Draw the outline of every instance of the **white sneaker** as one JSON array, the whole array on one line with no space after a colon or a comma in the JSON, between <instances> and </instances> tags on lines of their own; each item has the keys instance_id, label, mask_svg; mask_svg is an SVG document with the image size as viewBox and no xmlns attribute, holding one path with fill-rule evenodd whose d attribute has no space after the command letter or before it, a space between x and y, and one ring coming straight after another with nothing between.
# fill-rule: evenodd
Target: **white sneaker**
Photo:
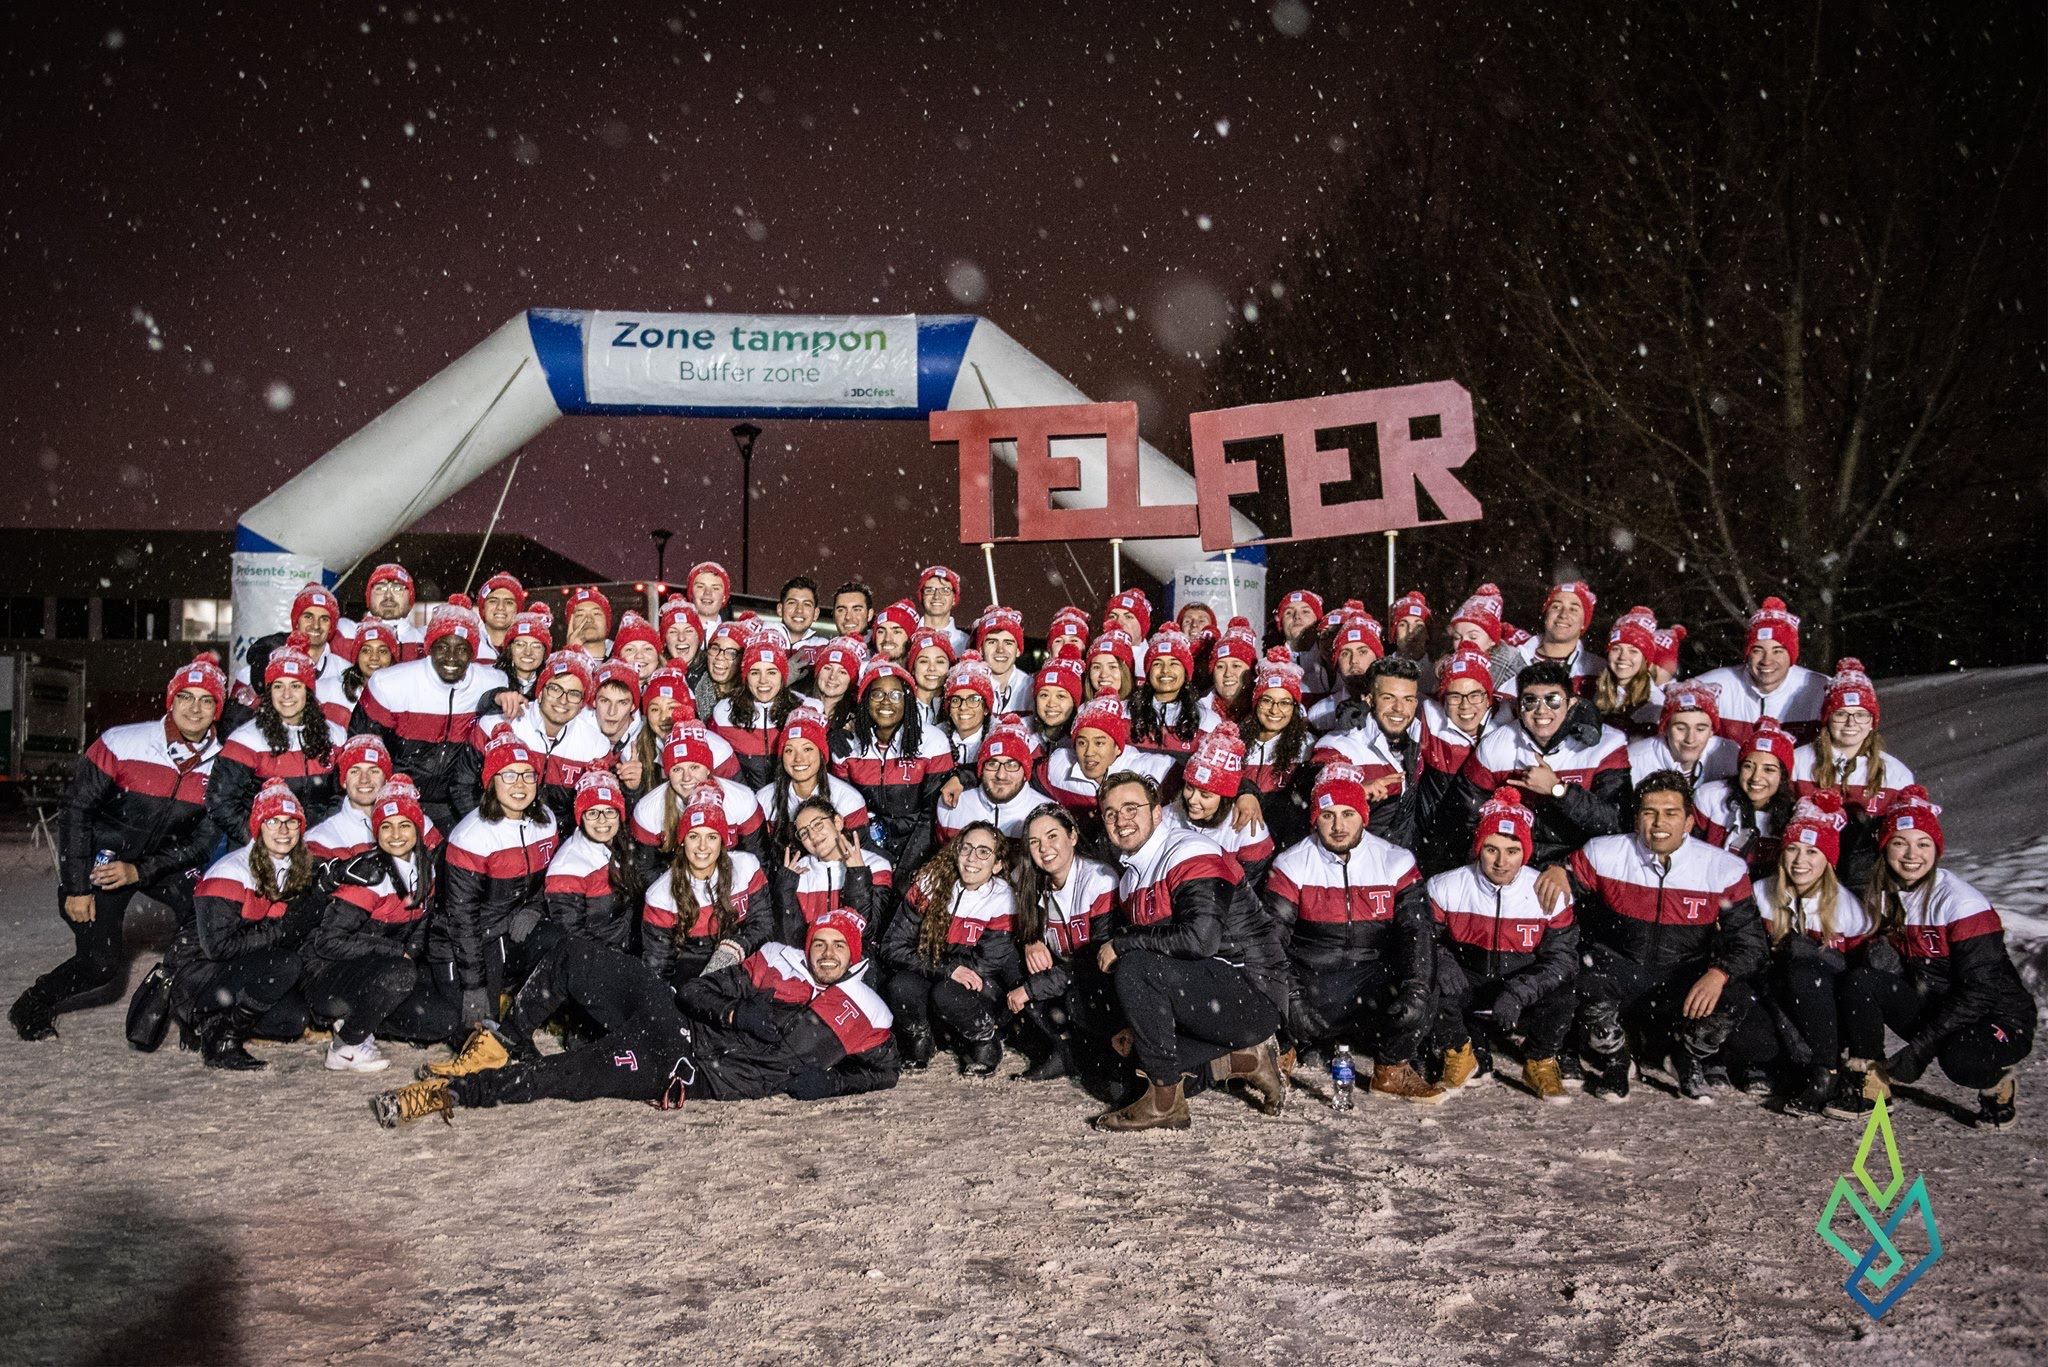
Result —
<instances>
[{"instance_id":1,"label":"white sneaker","mask_svg":"<svg viewBox=\"0 0 2048 1367\"><path fill-rule=\"evenodd\" d=\"M367 1037L359 1044L352 1046L344 1044L338 1036L332 1036L325 1060L327 1070L366 1073L381 1071L389 1066L390 1060L380 1053L373 1037Z\"/></svg>"}]
</instances>

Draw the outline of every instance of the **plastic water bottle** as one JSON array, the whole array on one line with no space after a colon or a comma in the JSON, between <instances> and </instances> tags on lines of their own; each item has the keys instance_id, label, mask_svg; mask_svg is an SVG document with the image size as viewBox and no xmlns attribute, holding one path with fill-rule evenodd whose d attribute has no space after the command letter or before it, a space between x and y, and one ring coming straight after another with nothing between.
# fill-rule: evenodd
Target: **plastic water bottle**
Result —
<instances>
[{"instance_id":1,"label":"plastic water bottle","mask_svg":"<svg viewBox=\"0 0 2048 1367\"><path fill-rule=\"evenodd\" d=\"M1349 1044L1341 1044L1336 1047L1330 1063L1330 1070L1333 1086L1331 1105L1333 1111L1348 1111L1354 1107L1355 1069Z\"/></svg>"}]
</instances>

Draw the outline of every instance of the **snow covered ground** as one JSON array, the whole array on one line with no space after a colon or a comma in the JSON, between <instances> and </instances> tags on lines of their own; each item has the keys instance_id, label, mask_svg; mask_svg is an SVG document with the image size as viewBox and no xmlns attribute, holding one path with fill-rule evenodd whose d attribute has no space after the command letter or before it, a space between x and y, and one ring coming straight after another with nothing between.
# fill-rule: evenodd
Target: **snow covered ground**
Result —
<instances>
[{"instance_id":1,"label":"snow covered ground","mask_svg":"<svg viewBox=\"0 0 2048 1367\"><path fill-rule=\"evenodd\" d=\"M1651 1084L1620 1106L1541 1107L1493 1082L1431 1110L1361 1099L1356 1112L1335 1116L1307 1090L1276 1120L1221 1095L1198 1098L1191 1132L1112 1137L1085 1128L1094 1103L1066 1086L924 1074L887 1093L824 1104L691 1105L677 1115L626 1104L533 1106L377 1131L363 1103L377 1082L323 1073L314 1044L258 1046L274 1065L253 1077L207 1074L192 1055L129 1053L117 1004L67 1017L57 1043L0 1042L0 1360L31 1362L1223 1362L2039 1362L2048 1357L2048 1068L2039 1052L2022 1073L2019 1124L1999 1133L1967 1129L1945 1109L1968 1099L1935 1079L1893 1112L1906 1173L1925 1176L1947 1252L1927 1278L1875 1324L1841 1292L1847 1268L1813 1231L1833 1179L1853 1162L1859 1126L1784 1118L1741 1096L1698 1110ZM1888 691L1886 731L1974 835L1965 813L1990 803L2038 813L2041 771L1961 697L1974 679ZM10 1000L64 945L47 873L16 845L0 848L0 995ZM2048 847L2022 819L2006 844L1957 848L2002 906L2042 908ZM2042 717L2043 671L2009 671L1995 711ZM132 920L138 977L168 933L162 918ZM1953 754L1938 757L1929 727L1957 727ZM401 1048L389 1077L404 1076L421 1055Z\"/></svg>"}]
</instances>

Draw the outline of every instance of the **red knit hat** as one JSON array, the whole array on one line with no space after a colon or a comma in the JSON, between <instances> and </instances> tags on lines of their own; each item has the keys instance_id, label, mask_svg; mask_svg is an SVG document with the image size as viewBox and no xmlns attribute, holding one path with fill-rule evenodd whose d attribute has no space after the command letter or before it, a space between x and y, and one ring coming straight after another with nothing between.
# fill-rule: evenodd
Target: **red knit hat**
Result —
<instances>
[{"instance_id":1,"label":"red knit hat","mask_svg":"<svg viewBox=\"0 0 2048 1367\"><path fill-rule=\"evenodd\" d=\"M663 640L655 625L635 611L629 609L620 618L616 629L612 634L614 655L626 645L637 641L653 648L658 655L665 655Z\"/></svg>"},{"instance_id":2,"label":"red knit hat","mask_svg":"<svg viewBox=\"0 0 2048 1367\"><path fill-rule=\"evenodd\" d=\"M1086 653L1086 661L1091 664L1098 656L1110 655L1121 663L1127 671L1135 672L1135 641L1121 629L1111 628L1099 634L1090 644Z\"/></svg>"},{"instance_id":3,"label":"red knit hat","mask_svg":"<svg viewBox=\"0 0 2048 1367\"><path fill-rule=\"evenodd\" d=\"M1648 662L1651 667L1674 675L1679 667L1680 646L1688 633L1683 625L1674 624L1653 633L1653 651L1648 654Z\"/></svg>"},{"instance_id":4,"label":"red knit hat","mask_svg":"<svg viewBox=\"0 0 2048 1367\"><path fill-rule=\"evenodd\" d=\"M672 725L669 736L662 748L662 766L664 774L670 772L682 763L697 763L708 771L716 767L711 745L712 733L700 723L693 720L678 720Z\"/></svg>"},{"instance_id":5,"label":"red knit hat","mask_svg":"<svg viewBox=\"0 0 2048 1367\"><path fill-rule=\"evenodd\" d=\"M514 576L506 572L498 572L485 581L477 593L479 601L501 591L510 594L513 598L517 609L524 610L528 595L521 582Z\"/></svg>"},{"instance_id":6,"label":"red knit hat","mask_svg":"<svg viewBox=\"0 0 2048 1367\"><path fill-rule=\"evenodd\" d=\"M789 677L789 662L787 652L779 640L765 633L759 633L755 637L742 654L740 665L740 676L743 680L755 666L766 664L774 669L785 685Z\"/></svg>"},{"instance_id":7,"label":"red knit hat","mask_svg":"<svg viewBox=\"0 0 2048 1367\"><path fill-rule=\"evenodd\" d=\"M523 765L532 769L539 775L541 765L531 748L507 727L494 733L484 745L483 752L481 785L485 790L489 789L498 775L508 768Z\"/></svg>"},{"instance_id":8,"label":"red knit hat","mask_svg":"<svg viewBox=\"0 0 2048 1367\"><path fill-rule=\"evenodd\" d=\"M689 601L680 595L671 595L663 601L659 610L657 625L663 652L667 654L667 641L670 630L677 626L686 626L702 645L702 628Z\"/></svg>"},{"instance_id":9,"label":"red knit hat","mask_svg":"<svg viewBox=\"0 0 2048 1367\"><path fill-rule=\"evenodd\" d=\"M1082 700L1084 689L1082 668L1077 660L1062 656L1047 660L1034 677L1035 690L1041 692L1049 688L1062 690L1078 703Z\"/></svg>"},{"instance_id":10,"label":"red knit hat","mask_svg":"<svg viewBox=\"0 0 2048 1367\"><path fill-rule=\"evenodd\" d=\"M1148 670L1151 661L1161 658L1172 658L1180 663L1187 678L1192 679L1194 674L1194 645L1192 639L1175 625L1162 626L1148 641Z\"/></svg>"},{"instance_id":11,"label":"red knit hat","mask_svg":"<svg viewBox=\"0 0 2048 1367\"><path fill-rule=\"evenodd\" d=\"M248 831L252 840L259 837L264 822L273 818L287 818L299 822L303 831L305 823L305 812L301 803L282 779L273 777L263 785L253 801L248 822Z\"/></svg>"},{"instance_id":12,"label":"red knit hat","mask_svg":"<svg viewBox=\"0 0 2048 1367\"><path fill-rule=\"evenodd\" d=\"M1120 751L1128 744L1130 725L1128 710L1113 694L1105 692L1081 705L1074 716L1071 731L1076 736L1083 729L1095 730L1111 739Z\"/></svg>"},{"instance_id":13,"label":"red knit hat","mask_svg":"<svg viewBox=\"0 0 2048 1367\"><path fill-rule=\"evenodd\" d=\"M385 743L374 734L366 733L351 737L335 750L333 758L333 773L343 779L353 767L359 764L371 764L388 778L397 771Z\"/></svg>"},{"instance_id":14,"label":"red knit hat","mask_svg":"<svg viewBox=\"0 0 2048 1367\"><path fill-rule=\"evenodd\" d=\"M226 675L220 666L218 655L210 650L198 653L189 663L179 668L170 678L165 689L165 711L169 711L177 693L189 689L198 689L212 696L218 710L225 702L228 684Z\"/></svg>"},{"instance_id":15,"label":"red knit hat","mask_svg":"<svg viewBox=\"0 0 2048 1367\"><path fill-rule=\"evenodd\" d=\"M1672 720L1681 713L1691 711L1703 712L1716 728L1721 723L1718 702L1719 687L1713 683L1691 681L1672 685L1666 692L1659 720L1660 732L1669 726Z\"/></svg>"},{"instance_id":16,"label":"red knit hat","mask_svg":"<svg viewBox=\"0 0 2048 1367\"><path fill-rule=\"evenodd\" d=\"M1225 718L1209 730L1200 734L1183 770L1183 786L1200 789L1226 800L1236 797L1241 785L1246 748L1234 723Z\"/></svg>"},{"instance_id":17,"label":"red knit hat","mask_svg":"<svg viewBox=\"0 0 2048 1367\"><path fill-rule=\"evenodd\" d=\"M725 809L723 789L715 782L710 782L693 789L688 796L677 824L676 835L678 845L688 832L700 829L710 829L716 832L725 848L730 849L734 844L732 828Z\"/></svg>"},{"instance_id":18,"label":"red knit hat","mask_svg":"<svg viewBox=\"0 0 2048 1367\"><path fill-rule=\"evenodd\" d=\"M1482 584L1458 609L1450 621L1453 627L1461 623L1468 623L1481 629L1493 641L1502 642L1505 632L1502 616L1503 602L1501 591L1495 584L1488 582Z\"/></svg>"},{"instance_id":19,"label":"red knit hat","mask_svg":"<svg viewBox=\"0 0 2048 1367\"><path fill-rule=\"evenodd\" d=\"M1131 588L1123 591L1110 598L1104 607L1103 620L1107 631L1111 613L1118 610L1128 611L1137 622L1139 637L1149 635L1151 630L1152 608L1148 598L1141 589Z\"/></svg>"},{"instance_id":20,"label":"red knit hat","mask_svg":"<svg viewBox=\"0 0 2048 1367\"><path fill-rule=\"evenodd\" d=\"M920 628L911 634L906 651L906 661L914 663L925 649L938 649L944 657L949 668L954 664L956 659L950 636L945 633Z\"/></svg>"},{"instance_id":21,"label":"red knit hat","mask_svg":"<svg viewBox=\"0 0 2048 1367\"><path fill-rule=\"evenodd\" d=\"M368 575L365 586L365 597L380 584L390 582L402 588L410 600L416 593L413 576L400 563L388 562L376 566Z\"/></svg>"},{"instance_id":22,"label":"red knit hat","mask_svg":"<svg viewBox=\"0 0 2048 1367\"><path fill-rule=\"evenodd\" d=\"M1744 650L1745 657L1761 641L1771 641L1783 647L1794 665L1798 662L1800 618L1790 612L1783 600L1777 597L1767 597L1760 608L1750 617Z\"/></svg>"},{"instance_id":23,"label":"red knit hat","mask_svg":"<svg viewBox=\"0 0 2048 1367\"><path fill-rule=\"evenodd\" d=\"M715 646L721 649L728 649L742 655L754 638L754 629L750 620L743 618L725 620L711 631L706 643L708 647Z\"/></svg>"},{"instance_id":24,"label":"red knit hat","mask_svg":"<svg viewBox=\"0 0 2048 1367\"><path fill-rule=\"evenodd\" d=\"M467 642L473 655L483 637L482 625L466 595L456 594L433 609L424 633L426 646L429 650L441 639L454 637Z\"/></svg>"},{"instance_id":25,"label":"red knit hat","mask_svg":"<svg viewBox=\"0 0 2048 1367\"><path fill-rule=\"evenodd\" d=\"M290 625L295 631L303 614L309 610L325 612L331 622L338 621L341 615L338 602L328 590L318 584L307 583L298 593L292 603L290 613Z\"/></svg>"},{"instance_id":26,"label":"red knit hat","mask_svg":"<svg viewBox=\"0 0 2048 1367\"><path fill-rule=\"evenodd\" d=\"M1608 643L1610 649L1617 645L1629 645L1638 651L1648 663L1655 654L1657 625L1655 615L1648 607L1639 605L1631 608L1616 620L1609 634Z\"/></svg>"},{"instance_id":27,"label":"red knit hat","mask_svg":"<svg viewBox=\"0 0 2048 1367\"><path fill-rule=\"evenodd\" d=\"M1835 674L1830 680L1820 711L1820 721L1824 726L1836 711L1846 708L1866 710L1875 724L1880 720L1881 714L1876 690L1860 661L1853 657L1844 657L1838 663Z\"/></svg>"},{"instance_id":28,"label":"red knit hat","mask_svg":"<svg viewBox=\"0 0 2048 1367\"><path fill-rule=\"evenodd\" d=\"M1927 789L1915 783L1906 787L1888 807L1881 822L1878 843L1881 850L1901 830L1921 830L1932 839L1938 858L1944 852L1945 842L1939 818L1943 808L1933 803Z\"/></svg>"},{"instance_id":29,"label":"red knit hat","mask_svg":"<svg viewBox=\"0 0 2048 1367\"><path fill-rule=\"evenodd\" d=\"M731 580L729 572L718 562L708 560L692 565L682 582L686 591L694 585L701 574L710 573L719 581L723 597L729 601L731 592Z\"/></svg>"},{"instance_id":30,"label":"red knit hat","mask_svg":"<svg viewBox=\"0 0 2048 1367\"><path fill-rule=\"evenodd\" d=\"M383 644L395 662L401 653L402 645L396 632L389 623L376 619L367 619L359 622L350 648L353 655L359 659L362 648L366 645L375 642Z\"/></svg>"},{"instance_id":31,"label":"red knit hat","mask_svg":"<svg viewBox=\"0 0 2048 1367\"><path fill-rule=\"evenodd\" d=\"M596 606L601 611L605 634L611 634L613 619L613 608L609 600L598 587L591 585L572 588L565 594L564 611L565 620L572 617L579 608L587 604Z\"/></svg>"},{"instance_id":32,"label":"red knit hat","mask_svg":"<svg viewBox=\"0 0 2048 1367\"><path fill-rule=\"evenodd\" d=\"M1067 622L1077 623L1081 629L1080 633L1085 640L1092 632L1092 620L1087 612L1076 605L1069 603L1056 610L1050 621L1049 632Z\"/></svg>"},{"instance_id":33,"label":"red knit hat","mask_svg":"<svg viewBox=\"0 0 2048 1367\"><path fill-rule=\"evenodd\" d=\"M874 625L877 632L884 624L899 627L907 636L917 631L922 621L922 613L907 600L898 600L876 614Z\"/></svg>"},{"instance_id":34,"label":"red knit hat","mask_svg":"<svg viewBox=\"0 0 2048 1367\"><path fill-rule=\"evenodd\" d=\"M1218 662L1228 659L1237 659L1253 669L1259 664L1262 652L1259 636L1247 618L1240 616L1231 619L1225 628L1211 656L1211 670Z\"/></svg>"},{"instance_id":35,"label":"red knit hat","mask_svg":"<svg viewBox=\"0 0 2048 1367\"><path fill-rule=\"evenodd\" d=\"M1022 719L1014 714L1007 714L992 725L977 756L976 769L978 774L993 758L1012 759L1028 771L1035 765L1040 747Z\"/></svg>"},{"instance_id":36,"label":"red knit hat","mask_svg":"<svg viewBox=\"0 0 2048 1367\"><path fill-rule=\"evenodd\" d=\"M1783 834L1783 845L1801 844L1817 849L1831 867L1839 861L1841 836L1847 825L1841 795L1833 789L1820 789L1798 801Z\"/></svg>"},{"instance_id":37,"label":"red knit hat","mask_svg":"<svg viewBox=\"0 0 2048 1367\"><path fill-rule=\"evenodd\" d=\"M1306 589L1296 589L1288 592L1276 603L1273 614L1276 627L1282 622L1286 610L1290 607L1305 606L1311 609L1320 628L1324 614L1324 601L1321 595Z\"/></svg>"},{"instance_id":38,"label":"red knit hat","mask_svg":"<svg viewBox=\"0 0 2048 1367\"><path fill-rule=\"evenodd\" d=\"M520 611L515 616L506 638L507 648L514 640L527 639L534 640L548 650L552 649L552 617L550 613L539 611Z\"/></svg>"},{"instance_id":39,"label":"red knit hat","mask_svg":"<svg viewBox=\"0 0 2048 1367\"><path fill-rule=\"evenodd\" d=\"M379 789L372 802L373 824L380 826L384 820L396 817L408 821L423 839L431 827L424 813L418 790L411 778L401 773L390 775Z\"/></svg>"},{"instance_id":40,"label":"red knit hat","mask_svg":"<svg viewBox=\"0 0 2048 1367\"><path fill-rule=\"evenodd\" d=\"M615 774L601 768L593 768L585 771L576 782L574 802L574 818L579 826L588 811L598 807L609 807L623 820L627 814L627 805L624 791Z\"/></svg>"},{"instance_id":41,"label":"red knit hat","mask_svg":"<svg viewBox=\"0 0 2048 1367\"><path fill-rule=\"evenodd\" d=\"M936 578L942 581L952 590L957 600L961 592L962 584L960 576L951 568L938 564L934 564L920 571L917 582L920 598L931 581Z\"/></svg>"},{"instance_id":42,"label":"red knit hat","mask_svg":"<svg viewBox=\"0 0 2048 1367\"><path fill-rule=\"evenodd\" d=\"M1489 652L1471 642L1461 640L1456 645L1452 653L1441 663L1437 690L1439 698L1443 698L1453 680L1464 679L1478 683L1491 694L1495 687Z\"/></svg>"},{"instance_id":43,"label":"red knit hat","mask_svg":"<svg viewBox=\"0 0 2048 1367\"><path fill-rule=\"evenodd\" d=\"M1785 731L1775 718L1764 717L1739 752L1738 765L1752 753L1768 754L1778 760L1785 776L1789 779L1793 771L1797 741L1789 732Z\"/></svg>"},{"instance_id":44,"label":"red knit hat","mask_svg":"<svg viewBox=\"0 0 2048 1367\"><path fill-rule=\"evenodd\" d=\"M1420 591L1410 590L1389 606L1389 621L1413 619L1426 623L1432 618L1432 612L1425 597Z\"/></svg>"},{"instance_id":45,"label":"red knit hat","mask_svg":"<svg viewBox=\"0 0 2048 1367\"><path fill-rule=\"evenodd\" d=\"M594 704L597 690L608 684L618 686L625 690L633 706L637 710L641 703L642 684L636 668L625 660L613 658L597 666L592 675L594 685L588 696Z\"/></svg>"},{"instance_id":46,"label":"red knit hat","mask_svg":"<svg viewBox=\"0 0 2048 1367\"><path fill-rule=\"evenodd\" d=\"M1365 644L1376 658L1383 658L1386 652L1380 623L1355 600L1346 604L1343 618L1329 635L1326 644L1326 650L1333 660L1344 645Z\"/></svg>"},{"instance_id":47,"label":"red knit hat","mask_svg":"<svg viewBox=\"0 0 2048 1367\"><path fill-rule=\"evenodd\" d=\"M1577 598L1582 608L1582 619L1587 623L1591 623L1597 599L1590 586L1583 581L1573 580L1554 585L1545 597L1544 606L1546 611L1551 602L1563 594L1569 594Z\"/></svg>"},{"instance_id":48,"label":"red knit hat","mask_svg":"<svg viewBox=\"0 0 2048 1367\"><path fill-rule=\"evenodd\" d=\"M785 748L793 741L807 741L817 749L822 757L829 760L829 722L824 713L806 704L793 711L787 719L782 730L779 748Z\"/></svg>"},{"instance_id":49,"label":"red knit hat","mask_svg":"<svg viewBox=\"0 0 2048 1367\"><path fill-rule=\"evenodd\" d=\"M1371 810L1365 794L1365 776L1363 770L1350 763L1339 761L1328 764L1320 771L1311 793L1311 816L1334 807L1349 807L1364 816Z\"/></svg>"},{"instance_id":50,"label":"red knit hat","mask_svg":"<svg viewBox=\"0 0 2048 1367\"><path fill-rule=\"evenodd\" d=\"M1501 643L1517 649L1534 639L1532 633L1509 623L1504 622L1502 628Z\"/></svg>"},{"instance_id":51,"label":"red knit hat","mask_svg":"<svg viewBox=\"0 0 2048 1367\"><path fill-rule=\"evenodd\" d=\"M957 693L971 693L980 698L988 712L994 711L994 686L992 672L976 651L969 650L949 671L943 685L942 697L949 699Z\"/></svg>"},{"instance_id":52,"label":"red knit hat","mask_svg":"<svg viewBox=\"0 0 2048 1367\"><path fill-rule=\"evenodd\" d=\"M317 669L308 652L309 641L303 634L294 631L287 638L284 644L271 651L264 672L264 683L266 687L281 679L294 678L310 690L317 681Z\"/></svg>"},{"instance_id":53,"label":"red knit hat","mask_svg":"<svg viewBox=\"0 0 2048 1367\"><path fill-rule=\"evenodd\" d=\"M686 670L670 665L656 670L640 687L640 705L643 710L652 699L661 698L678 703L683 719L692 719L696 716L695 701Z\"/></svg>"},{"instance_id":54,"label":"red knit hat","mask_svg":"<svg viewBox=\"0 0 2048 1367\"><path fill-rule=\"evenodd\" d=\"M1084 620L1066 618L1055 621L1048 630L1047 647L1050 656L1075 655L1085 653L1086 644L1091 640L1090 625Z\"/></svg>"},{"instance_id":55,"label":"red knit hat","mask_svg":"<svg viewBox=\"0 0 2048 1367\"><path fill-rule=\"evenodd\" d=\"M535 680L535 692L536 696L550 684L566 675L582 688L584 705L588 705L594 698L595 687L592 666L588 656L580 651L558 651L548 656Z\"/></svg>"},{"instance_id":56,"label":"red knit hat","mask_svg":"<svg viewBox=\"0 0 2048 1367\"><path fill-rule=\"evenodd\" d=\"M858 962L864 955L863 939L866 922L864 917L849 908L839 907L820 913L810 925L806 937L806 951L811 940L821 931L838 931L845 939L851 961Z\"/></svg>"},{"instance_id":57,"label":"red knit hat","mask_svg":"<svg viewBox=\"0 0 2048 1367\"><path fill-rule=\"evenodd\" d=\"M1304 674L1302 668L1293 662L1285 647L1275 647L1267 653L1267 659L1258 666L1253 689L1254 697L1275 688L1285 690L1297 704L1301 701L1304 689Z\"/></svg>"},{"instance_id":58,"label":"red knit hat","mask_svg":"<svg viewBox=\"0 0 2048 1367\"><path fill-rule=\"evenodd\" d=\"M975 637L977 648L984 649L986 639L990 634L1007 633L1020 647L1025 639L1023 617L1016 609L1000 605L993 605L975 623Z\"/></svg>"},{"instance_id":59,"label":"red knit hat","mask_svg":"<svg viewBox=\"0 0 2048 1367\"><path fill-rule=\"evenodd\" d=\"M829 664L841 666L853 680L858 680L869 659L869 650L857 637L841 636L832 639L821 649L814 662L813 675Z\"/></svg>"},{"instance_id":60,"label":"red knit hat","mask_svg":"<svg viewBox=\"0 0 2048 1367\"><path fill-rule=\"evenodd\" d=\"M1476 858L1488 837L1496 834L1514 837L1521 846L1525 863L1533 857L1533 814L1514 788L1503 785L1497 788L1481 806L1472 846L1472 855Z\"/></svg>"},{"instance_id":61,"label":"red knit hat","mask_svg":"<svg viewBox=\"0 0 2048 1367\"><path fill-rule=\"evenodd\" d=\"M914 681L908 670L900 663L885 657L875 657L862 668L858 683L858 696L863 698L874 685L884 679L893 678L902 682L907 689L914 688Z\"/></svg>"}]
</instances>

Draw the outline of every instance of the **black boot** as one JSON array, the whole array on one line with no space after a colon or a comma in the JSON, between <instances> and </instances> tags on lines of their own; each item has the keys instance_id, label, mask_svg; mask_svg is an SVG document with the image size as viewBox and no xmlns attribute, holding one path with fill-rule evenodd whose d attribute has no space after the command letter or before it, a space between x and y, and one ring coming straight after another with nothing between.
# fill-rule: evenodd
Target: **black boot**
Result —
<instances>
[{"instance_id":1,"label":"black boot","mask_svg":"<svg viewBox=\"0 0 2048 1367\"><path fill-rule=\"evenodd\" d=\"M1672 1065L1679 1092L1686 1099L1700 1105L1713 1104L1714 1082L1709 1078L1705 1061L1682 1046L1672 1052Z\"/></svg>"},{"instance_id":2,"label":"black boot","mask_svg":"<svg viewBox=\"0 0 2048 1367\"><path fill-rule=\"evenodd\" d=\"M994 1021L976 1021L973 1031L963 1042L963 1070L968 1076L983 1077L992 1076L1000 1066L1005 1051Z\"/></svg>"},{"instance_id":3,"label":"black boot","mask_svg":"<svg viewBox=\"0 0 2048 1367\"><path fill-rule=\"evenodd\" d=\"M1584 1094L1608 1101L1618 1103L1627 1097L1630 1087L1631 1060L1625 1052L1609 1057L1595 1056L1592 1066L1584 1082Z\"/></svg>"},{"instance_id":4,"label":"black boot","mask_svg":"<svg viewBox=\"0 0 2048 1367\"><path fill-rule=\"evenodd\" d=\"M1825 1115L1838 1086L1835 1069L1830 1066L1816 1063L1811 1066L1804 1088L1786 1098L1785 1109L1788 1113L1815 1116Z\"/></svg>"},{"instance_id":5,"label":"black boot","mask_svg":"<svg viewBox=\"0 0 2048 1367\"><path fill-rule=\"evenodd\" d=\"M921 1071L927 1069L935 1053L935 1042L929 1024L920 1022L906 1023L903 1031L902 1068L906 1071Z\"/></svg>"},{"instance_id":6,"label":"black boot","mask_svg":"<svg viewBox=\"0 0 2048 1367\"><path fill-rule=\"evenodd\" d=\"M1019 1075L1021 1080L1032 1082L1050 1081L1068 1076L1074 1072L1074 1063L1070 1044L1064 1039L1060 1039L1043 1059L1034 1064Z\"/></svg>"},{"instance_id":7,"label":"black boot","mask_svg":"<svg viewBox=\"0 0 2048 1367\"><path fill-rule=\"evenodd\" d=\"M31 985L13 1004L8 1014L9 1021L23 1041L36 1041L56 1038L58 1033L54 1025L55 1003L39 985Z\"/></svg>"},{"instance_id":8,"label":"black boot","mask_svg":"<svg viewBox=\"0 0 2048 1367\"><path fill-rule=\"evenodd\" d=\"M207 1018L199 1028L202 1057L205 1067L233 1071L251 1071L265 1068L268 1064L245 1051L241 1012L223 1012Z\"/></svg>"}]
</instances>

